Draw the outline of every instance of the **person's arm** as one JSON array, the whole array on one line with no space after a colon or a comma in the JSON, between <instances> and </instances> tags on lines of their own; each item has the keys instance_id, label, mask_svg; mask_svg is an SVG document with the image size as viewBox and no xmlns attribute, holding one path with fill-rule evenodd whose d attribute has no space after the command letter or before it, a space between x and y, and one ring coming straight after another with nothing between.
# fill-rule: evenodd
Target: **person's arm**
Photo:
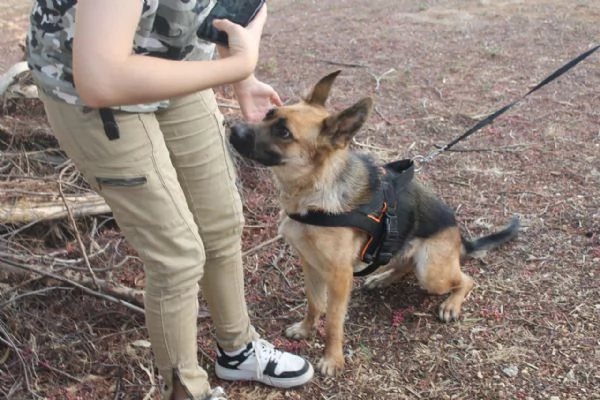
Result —
<instances>
[{"instance_id":1,"label":"person's arm","mask_svg":"<svg viewBox=\"0 0 600 400\"><path fill-rule=\"evenodd\" d=\"M229 37L229 57L206 61L174 61L153 57L132 54L132 44L142 10L142 0L79 0L77 7L73 51L73 66L75 86L84 103L91 107L102 107L153 102L245 79L252 74L258 60L258 49L263 26L266 20L266 6L263 9L246 29L226 20L215 21L215 26L227 32Z\"/></svg>"}]
</instances>

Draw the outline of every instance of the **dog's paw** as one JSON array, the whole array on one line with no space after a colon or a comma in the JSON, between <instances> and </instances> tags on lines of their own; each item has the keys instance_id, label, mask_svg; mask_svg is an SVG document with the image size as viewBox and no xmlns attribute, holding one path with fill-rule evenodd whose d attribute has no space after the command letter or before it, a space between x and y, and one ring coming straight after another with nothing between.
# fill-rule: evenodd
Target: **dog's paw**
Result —
<instances>
[{"instance_id":1,"label":"dog's paw","mask_svg":"<svg viewBox=\"0 0 600 400\"><path fill-rule=\"evenodd\" d=\"M310 337L312 333L312 329L305 326L304 321L302 321L289 326L285 331L285 336L289 338L298 340L301 339L305 339Z\"/></svg>"},{"instance_id":2,"label":"dog's paw","mask_svg":"<svg viewBox=\"0 0 600 400\"><path fill-rule=\"evenodd\" d=\"M442 321L446 322L450 322L458 319L461 309L461 303L457 301L451 296L442 303L439 309L439 317Z\"/></svg>"},{"instance_id":3,"label":"dog's paw","mask_svg":"<svg viewBox=\"0 0 600 400\"><path fill-rule=\"evenodd\" d=\"M344 360L343 356L335 357L329 357L323 356L319 361L317 366L321 373L324 375L332 377L333 376L337 376L341 374L344 368Z\"/></svg>"}]
</instances>

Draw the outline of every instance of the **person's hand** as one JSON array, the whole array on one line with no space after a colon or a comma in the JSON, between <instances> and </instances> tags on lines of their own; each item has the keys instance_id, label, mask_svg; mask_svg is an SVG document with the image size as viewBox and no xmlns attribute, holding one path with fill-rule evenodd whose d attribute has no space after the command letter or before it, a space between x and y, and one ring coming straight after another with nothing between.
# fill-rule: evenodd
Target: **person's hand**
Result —
<instances>
[{"instance_id":1,"label":"person's hand","mask_svg":"<svg viewBox=\"0 0 600 400\"><path fill-rule=\"evenodd\" d=\"M250 72L254 70L258 61L260 41L263 28L267 18L267 8L265 4L246 28L225 19L221 19L213 21L213 25L218 29L226 32L228 36L228 53L230 57L237 57L243 64L243 68L249 68Z\"/></svg>"},{"instance_id":2,"label":"person's hand","mask_svg":"<svg viewBox=\"0 0 600 400\"><path fill-rule=\"evenodd\" d=\"M236 83L233 86L234 91L242 112L244 119L250 122L257 122L263 119L267 111L274 106L280 106L283 104L278 94L271 86L260 81L253 75L244 80Z\"/></svg>"}]
</instances>

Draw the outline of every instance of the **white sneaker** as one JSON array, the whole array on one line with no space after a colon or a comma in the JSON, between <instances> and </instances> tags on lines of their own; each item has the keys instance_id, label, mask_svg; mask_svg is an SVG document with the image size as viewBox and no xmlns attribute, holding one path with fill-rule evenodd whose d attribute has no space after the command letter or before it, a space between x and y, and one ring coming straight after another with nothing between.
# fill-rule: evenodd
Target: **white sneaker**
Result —
<instances>
[{"instance_id":1,"label":"white sneaker","mask_svg":"<svg viewBox=\"0 0 600 400\"><path fill-rule=\"evenodd\" d=\"M258 381L268 385L280 388L288 388L303 385L312 379L314 372L312 365L302 357L278 350L270 343L260 338L250 343L236 354L227 354L217 345L218 355L215 368L216 375L221 379L232 380Z\"/></svg>"}]
</instances>

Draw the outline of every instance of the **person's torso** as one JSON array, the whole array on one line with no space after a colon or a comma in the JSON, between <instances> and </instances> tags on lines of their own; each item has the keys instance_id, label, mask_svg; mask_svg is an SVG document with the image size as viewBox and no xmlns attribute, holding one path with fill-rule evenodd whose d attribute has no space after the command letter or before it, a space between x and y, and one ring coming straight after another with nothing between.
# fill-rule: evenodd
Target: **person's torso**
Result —
<instances>
[{"instance_id":1,"label":"person's torso","mask_svg":"<svg viewBox=\"0 0 600 400\"><path fill-rule=\"evenodd\" d=\"M38 86L49 96L70 104L83 105L74 87L72 68L72 51L77 0L35 0L30 17L30 26L27 39L27 61ZM211 59L214 51L214 45L197 38L196 32L200 24L215 4L217 0L143 0L143 8L132 46L132 53L152 56L175 60L192 60ZM167 101L157 103L119 107L120 109L130 111L152 111L167 105Z\"/></svg>"}]
</instances>

